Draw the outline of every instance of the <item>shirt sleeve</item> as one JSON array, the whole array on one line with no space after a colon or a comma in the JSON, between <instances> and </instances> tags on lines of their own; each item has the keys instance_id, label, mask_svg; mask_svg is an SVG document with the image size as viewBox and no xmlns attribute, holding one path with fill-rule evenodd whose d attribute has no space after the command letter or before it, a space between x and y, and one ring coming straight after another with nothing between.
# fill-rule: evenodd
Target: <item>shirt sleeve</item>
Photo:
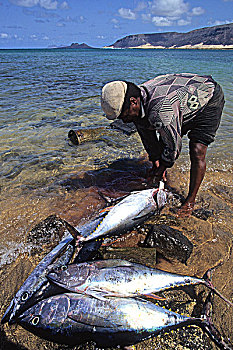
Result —
<instances>
[{"instance_id":1,"label":"shirt sleeve","mask_svg":"<svg viewBox=\"0 0 233 350\"><path fill-rule=\"evenodd\" d=\"M181 129L181 125L179 117L173 116L173 117L170 123L166 126L162 125L160 129L158 131L161 137L164 147L161 153L160 158L161 163L167 167L172 167L175 161L179 156L181 151L182 145Z\"/></svg>"},{"instance_id":2,"label":"shirt sleeve","mask_svg":"<svg viewBox=\"0 0 233 350\"><path fill-rule=\"evenodd\" d=\"M159 140L156 134L156 130L151 130L143 128L138 125L135 124L138 132L140 136L144 147L149 156L149 160L155 162L153 161L159 160L163 151L163 147L164 148L162 140Z\"/></svg>"}]
</instances>

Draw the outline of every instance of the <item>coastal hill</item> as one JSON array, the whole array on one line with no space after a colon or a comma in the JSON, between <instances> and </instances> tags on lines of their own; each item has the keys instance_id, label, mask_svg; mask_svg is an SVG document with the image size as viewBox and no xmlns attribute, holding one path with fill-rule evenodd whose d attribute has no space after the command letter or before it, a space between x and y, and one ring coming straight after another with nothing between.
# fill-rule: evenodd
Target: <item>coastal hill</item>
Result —
<instances>
[{"instance_id":1,"label":"coastal hill","mask_svg":"<svg viewBox=\"0 0 233 350\"><path fill-rule=\"evenodd\" d=\"M207 27L199 29L194 30L186 33L170 32L161 33L141 34L130 35L118 40L113 44L104 48L207 48L220 49L224 48L233 49L233 23L222 25L211 27Z\"/></svg>"}]
</instances>

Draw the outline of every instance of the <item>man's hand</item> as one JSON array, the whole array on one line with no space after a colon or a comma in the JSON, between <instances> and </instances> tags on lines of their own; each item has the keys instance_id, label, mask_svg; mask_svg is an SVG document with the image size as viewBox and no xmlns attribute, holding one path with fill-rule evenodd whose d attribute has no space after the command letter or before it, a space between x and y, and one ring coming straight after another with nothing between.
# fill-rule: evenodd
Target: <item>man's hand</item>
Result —
<instances>
[{"instance_id":1,"label":"man's hand","mask_svg":"<svg viewBox=\"0 0 233 350\"><path fill-rule=\"evenodd\" d=\"M154 162L152 167L149 171L147 175L147 182L150 183L158 183L162 178L166 183L166 167L158 162L160 161L158 160Z\"/></svg>"}]
</instances>

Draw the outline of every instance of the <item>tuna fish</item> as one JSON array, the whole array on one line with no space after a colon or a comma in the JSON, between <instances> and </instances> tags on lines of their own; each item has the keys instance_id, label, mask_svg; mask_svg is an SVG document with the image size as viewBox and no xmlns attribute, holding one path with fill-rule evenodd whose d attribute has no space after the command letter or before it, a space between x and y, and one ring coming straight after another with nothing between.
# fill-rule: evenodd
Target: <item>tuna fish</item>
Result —
<instances>
[{"instance_id":1,"label":"tuna fish","mask_svg":"<svg viewBox=\"0 0 233 350\"><path fill-rule=\"evenodd\" d=\"M211 335L213 340L218 344L218 340L212 333L209 321L198 318L191 318L160 307L148 301L131 298L118 298L114 297L100 300L87 295L72 293L57 295L41 301L20 315L17 321L21 326L40 337L47 339L51 341L74 346L89 341L94 341L98 347L107 347L126 346L131 345L150 337L156 335L161 332L187 325L197 325L201 327ZM222 346L221 349L230 349ZM220 340L221 345L224 343Z\"/></svg>"},{"instance_id":2,"label":"tuna fish","mask_svg":"<svg viewBox=\"0 0 233 350\"><path fill-rule=\"evenodd\" d=\"M166 203L167 192L164 189L164 184L161 180L159 188L155 189L145 190L138 192L134 192L122 199L117 205L104 209L96 219L81 227L77 227L73 235L80 243L80 249L75 259L75 262L80 263L92 258L100 247L105 236L117 234L121 234L144 222L148 218L156 211L160 211ZM106 198L100 193L100 194L106 201ZM107 202L110 202L108 198Z\"/></svg>"},{"instance_id":3,"label":"tuna fish","mask_svg":"<svg viewBox=\"0 0 233 350\"><path fill-rule=\"evenodd\" d=\"M156 210L160 209L164 206L165 202L165 196L158 195L162 191L166 192L162 189L148 189L137 192L133 192L122 200L117 204L111 208L107 208L105 216L103 213L103 219L95 229L89 234L85 238L81 237L79 242L86 242L92 240L96 240L101 239L108 235L121 234L131 229L137 225L143 222L155 213Z\"/></svg>"},{"instance_id":4,"label":"tuna fish","mask_svg":"<svg viewBox=\"0 0 233 350\"><path fill-rule=\"evenodd\" d=\"M141 223L154 213L158 209L164 205L163 200L156 203L156 195L162 189L151 189L133 193L125 198L112 208L108 212L103 218L97 218L89 224L84 226L79 232L72 227L67 222L67 228L71 234L49 253L36 267L18 291L6 311L1 321L3 323L9 322L13 324L15 317L38 301L51 294L51 287L46 276L50 271L56 267L68 264L74 252L74 238L78 238L82 244L82 253L77 261L88 259L99 247L102 244L96 240L111 234L118 234L133 228L136 225ZM59 290L53 291L56 294Z\"/></svg>"},{"instance_id":5,"label":"tuna fish","mask_svg":"<svg viewBox=\"0 0 233 350\"><path fill-rule=\"evenodd\" d=\"M69 291L88 294L97 298L101 298L110 296L131 297L145 295L153 297L153 293L176 287L187 285L203 284L215 292L232 306L232 303L224 298L220 293L213 288L212 283L208 280L182 275L171 273L157 269L119 259L110 259L76 264L72 264L68 266L63 270L58 269L49 273L47 278L57 285Z\"/></svg>"},{"instance_id":6,"label":"tuna fish","mask_svg":"<svg viewBox=\"0 0 233 350\"><path fill-rule=\"evenodd\" d=\"M40 300L51 294L60 292L60 288L56 288L56 292L53 286L51 286L46 276L52 269L60 267L69 263L74 253L75 245L75 240L70 234L65 238L49 253L48 253L32 272L20 288L14 297L6 311L0 323L14 323L15 318L21 313L34 304Z\"/></svg>"}]
</instances>

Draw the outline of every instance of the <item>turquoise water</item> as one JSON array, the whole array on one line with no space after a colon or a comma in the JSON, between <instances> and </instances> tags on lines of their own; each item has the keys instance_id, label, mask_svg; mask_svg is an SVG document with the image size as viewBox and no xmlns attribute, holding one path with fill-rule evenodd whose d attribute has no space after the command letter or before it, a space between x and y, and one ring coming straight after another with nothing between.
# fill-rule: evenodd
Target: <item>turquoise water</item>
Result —
<instances>
[{"instance_id":1,"label":"turquoise water","mask_svg":"<svg viewBox=\"0 0 233 350\"><path fill-rule=\"evenodd\" d=\"M211 75L220 83L224 90L226 102L221 125L214 144L208 150L209 169L229 169L232 165L232 153L233 85L232 74L233 50L110 50L99 49L95 50L0 50L0 72L1 78L0 101L0 155L1 165L0 172L1 206L2 212L0 234L4 235L8 226L17 234L23 229L28 229L28 222L35 222L29 217L28 200L21 196L27 194L31 196L32 208L36 207L35 199L39 192L48 199L55 198L60 189L59 183L69 175L103 167L117 159L138 157L144 153L140 140L134 135L129 137L118 133L97 142L84 143L78 148L69 143L67 133L72 128L92 128L109 125L100 108L100 92L103 84L111 80L120 79L141 83L159 74L169 73L188 72ZM185 139L183 152L178 162L181 167L187 161L187 143ZM31 216L35 216L39 213L32 210Z\"/></svg>"},{"instance_id":2,"label":"turquoise water","mask_svg":"<svg viewBox=\"0 0 233 350\"><path fill-rule=\"evenodd\" d=\"M55 161L57 165L63 163L65 169L68 163L76 167L78 162L76 153L72 155L72 150L66 141L67 132L70 128L108 125L108 121L103 118L99 98L101 87L108 81L116 79L123 79L139 83L145 81L158 74L177 72L196 72L200 74L210 74L222 85L226 99L223 120L214 145L214 156L225 157L228 161L232 155L231 138L232 131L233 99L232 73L233 51L202 50L99 50L0 50L1 67L0 120L0 155L2 162L0 173L1 179L6 186L5 180L15 178L23 170L45 167ZM129 145L126 145L125 153Z\"/></svg>"}]
</instances>

